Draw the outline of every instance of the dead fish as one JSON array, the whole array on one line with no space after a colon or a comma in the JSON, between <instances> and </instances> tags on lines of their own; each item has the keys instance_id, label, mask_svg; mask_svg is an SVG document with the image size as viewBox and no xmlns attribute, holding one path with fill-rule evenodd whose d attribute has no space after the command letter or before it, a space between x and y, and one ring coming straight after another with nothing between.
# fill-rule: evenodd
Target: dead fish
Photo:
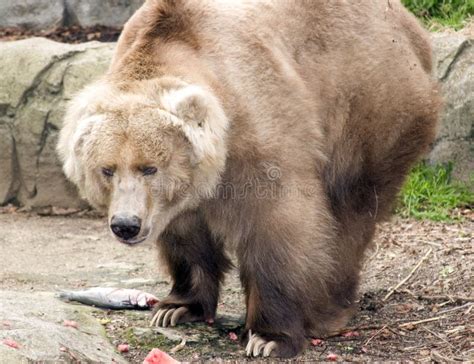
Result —
<instances>
[{"instance_id":1,"label":"dead fish","mask_svg":"<svg viewBox=\"0 0 474 364\"><path fill-rule=\"evenodd\" d=\"M59 293L59 298L66 301L74 301L93 306L111 309L149 309L159 302L158 298L148 293L134 289L111 288L101 287L96 287L85 290L79 291L67 291Z\"/></svg>"}]
</instances>

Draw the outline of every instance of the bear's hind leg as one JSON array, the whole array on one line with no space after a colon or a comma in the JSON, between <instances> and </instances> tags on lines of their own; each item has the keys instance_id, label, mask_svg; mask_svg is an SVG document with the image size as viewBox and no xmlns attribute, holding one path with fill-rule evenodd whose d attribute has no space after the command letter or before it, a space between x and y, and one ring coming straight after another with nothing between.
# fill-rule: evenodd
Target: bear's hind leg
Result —
<instances>
[{"instance_id":1,"label":"bear's hind leg","mask_svg":"<svg viewBox=\"0 0 474 364\"><path fill-rule=\"evenodd\" d=\"M222 243L213 238L207 226L201 217L195 212L189 212L174 220L160 238L159 247L173 281L173 285L170 294L157 305L150 326L174 326L179 323L201 321L213 319L216 311L220 285L225 273L231 266L230 261L224 252Z\"/></svg>"},{"instance_id":2,"label":"bear's hind leg","mask_svg":"<svg viewBox=\"0 0 474 364\"><path fill-rule=\"evenodd\" d=\"M350 314L358 277L356 265L344 266L339 249L339 238L333 217L329 210L320 186L315 183L314 193L287 194L276 200L260 200L252 230L246 238L241 241L237 249L240 271L240 276L246 296L247 311L245 328L248 340L246 351L248 356L263 356L292 357L300 353L309 342L309 337L316 332L321 336L344 325Z\"/></svg>"},{"instance_id":3,"label":"bear's hind leg","mask_svg":"<svg viewBox=\"0 0 474 364\"><path fill-rule=\"evenodd\" d=\"M326 284L332 273L334 261L331 255L331 242L333 238L330 216L324 213L323 204L319 203L320 209L314 209L315 203L307 202L308 198L304 196L299 200L293 196L285 200L269 206L255 222L253 232L239 245L237 252L240 268L240 277L245 291L247 311L245 328L248 333L247 356L263 356L292 357L300 353L308 343L306 336L316 317L320 317L318 309L331 303L328 296Z\"/></svg>"},{"instance_id":4,"label":"bear's hind leg","mask_svg":"<svg viewBox=\"0 0 474 364\"><path fill-rule=\"evenodd\" d=\"M248 256L245 261L240 262L242 284L245 290L247 311L245 328L248 332L248 342L246 348L246 356L266 356L291 357L296 355L304 348L306 341L304 335L304 298L296 292L300 291L298 286L302 282L296 282L291 278L296 276L293 271L296 265L285 262L284 251L281 256L277 250L272 250L270 246L268 250L251 253L254 257ZM251 251L250 246L255 247L259 243L251 243L246 250Z\"/></svg>"}]
</instances>

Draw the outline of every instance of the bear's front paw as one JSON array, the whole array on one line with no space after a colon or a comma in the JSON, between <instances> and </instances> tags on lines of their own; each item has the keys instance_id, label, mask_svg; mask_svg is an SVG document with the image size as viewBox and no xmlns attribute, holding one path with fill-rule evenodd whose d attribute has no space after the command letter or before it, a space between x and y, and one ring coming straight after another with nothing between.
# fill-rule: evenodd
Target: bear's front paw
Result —
<instances>
[{"instance_id":1,"label":"bear's front paw","mask_svg":"<svg viewBox=\"0 0 474 364\"><path fill-rule=\"evenodd\" d=\"M152 319L150 323L150 327L165 327L169 326L173 327L179 324L208 320L212 318L209 314L207 318L201 313L203 308L198 304L180 304L166 303L162 301L158 307L156 307Z\"/></svg>"},{"instance_id":2,"label":"bear's front paw","mask_svg":"<svg viewBox=\"0 0 474 364\"><path fill-rule=\"evenodd\" d=\"M187 316L189 316L189 311L187 307L181 306L182 307L166 308L161 308L157 310L152 319L149 326L163 327L167 327L169 325L173 327L179 323L186 322L186 320L182 320Z\"/></svg>"}]
</instances>

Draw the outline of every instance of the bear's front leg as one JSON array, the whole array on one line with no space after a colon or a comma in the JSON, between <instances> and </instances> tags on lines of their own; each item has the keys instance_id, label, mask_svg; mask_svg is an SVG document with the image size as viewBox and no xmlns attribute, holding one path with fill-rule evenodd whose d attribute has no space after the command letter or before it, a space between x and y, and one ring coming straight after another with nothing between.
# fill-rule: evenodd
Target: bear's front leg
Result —
<instances>
[{"instance_id":1,"label":"bear's front leg","mask_svg":"<svg viewBox=\"0 0 474 364\"><path fill-rule=\"evenodd\" d=\"M175 219L160 237L159 246L163 259L173 280L173 284L170 294L157 305L150 326L174 326L180 323L211 320L215 317L220 285L224 277L224 273L230 268L231 264L223 249L223 244L212 236L206 224L197 212L188 212Z\"/></svg>"}]
</instances>

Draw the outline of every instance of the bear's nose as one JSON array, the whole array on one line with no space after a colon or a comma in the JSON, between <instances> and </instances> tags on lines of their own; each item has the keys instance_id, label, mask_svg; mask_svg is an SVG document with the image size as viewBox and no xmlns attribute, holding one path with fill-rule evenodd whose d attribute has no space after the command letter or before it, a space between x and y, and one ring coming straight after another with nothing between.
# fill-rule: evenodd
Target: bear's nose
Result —
<instances>
[{"instance_id":1,"label":"bear's nose","mask_svg":"<svg viewBox=\"0 0 474 364\"><path fill-rule=\"evenodd\" d=\"M114 215L111 220L110 226L113 233L118 237L126 241L131 239L137 236L140 231L141 227L141 219L136 216L120 216Z\"/></svg>"}]
</instances>

